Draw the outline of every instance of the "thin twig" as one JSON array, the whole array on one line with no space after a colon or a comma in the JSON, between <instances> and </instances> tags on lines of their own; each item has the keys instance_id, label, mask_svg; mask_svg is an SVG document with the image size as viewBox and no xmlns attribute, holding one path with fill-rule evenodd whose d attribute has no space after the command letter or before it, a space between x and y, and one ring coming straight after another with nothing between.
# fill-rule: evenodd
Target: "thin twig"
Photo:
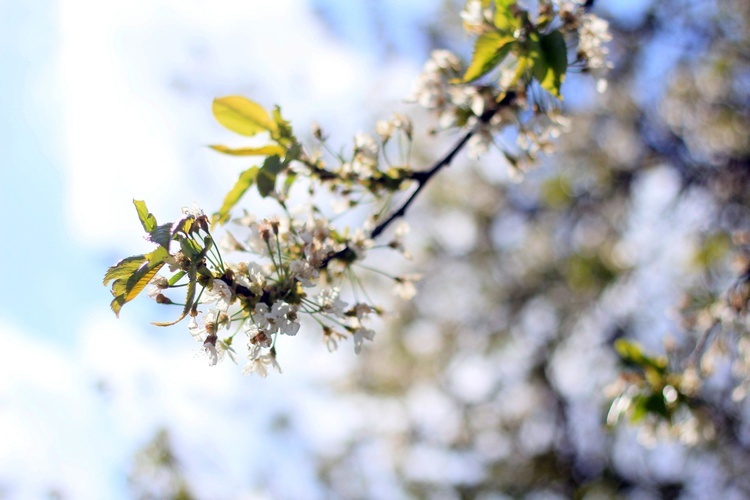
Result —
<instances>
[{"instance_id":1,"label":"thin twig","mask_svg":"<svg viewBox=\"0 0 750 500\"><path fill-rule=\"evenodd\" d=\"M702 356L711 335L720 327L721 323L720 319L716 319L708 329L706 329L698 340L695 347L685 363L685 367L695 367Z\"/></svg>"}]
</instances>

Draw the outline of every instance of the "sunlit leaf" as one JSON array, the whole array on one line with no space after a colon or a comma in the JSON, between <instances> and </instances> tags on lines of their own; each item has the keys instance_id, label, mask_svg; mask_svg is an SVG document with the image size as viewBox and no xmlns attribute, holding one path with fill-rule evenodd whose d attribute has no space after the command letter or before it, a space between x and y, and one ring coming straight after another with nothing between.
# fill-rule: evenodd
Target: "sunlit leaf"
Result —
<instances>
[{"instance_id":1,"label":"sunlit leaf","mask_svg":"<svg viewBox=\"0 0 750 500\"><path fill-rule=\"evenodd\" d=\"M157 262L150 262L137 271L128 281L128 290L125 297L127 303L132 300L143 290L153 277L154 277L164 264L164 260Z\"/></svg>"},{"instance_id":2,"label":"sunlit leaf","mask_svg":"<svg viewBox=\"0 0 750 500\"><path fill-rule=\"evenodd\" d=\"M235 206L248 189L252 186L256 179L259 168L254 166L242 172L234 186L227 194L219 211L213 215L213 222L223 224L229 219L231 209Z\"/></svg>"},{"instance_id":3,"label":"sunlit leaf","mask_svg":"<svg viewBox=\"0 0 750 500\"><path fill-rule=\"evenodd\" d=\"M202 251L202 247L192 238L181 236L180 234L177 238L179 242L181 250L186 257L191 261L197 261L200 257Z\"/></svg>"},{"instance_id":4,"label":"sunlit leaf","mask_svg":"<svg viewBox=\"0 0 750 500\"><path fill-rule=\"evenodd\" d=\"M210 145L209 147L221 153L234 156L259 156L278 155L282 155L287 151L284 147L277 145L270 145L254 148L231 148L221 145Z\"/></svg>"},{"instance_id":5,"label":"sunlit leaf","mask_svg":"<svg viewBox=\"0 0 750 500\"><path fill-rule=\"evenodd\" d=\"M297 175L293 173L288 173L284 181L283 193L287 197L293 185L297 178Z\"/></svg>"},{"instance_id":6,"label":"sunlit leaf","mask_svg":"<svg viewBox=\"0 0 750 500\"><path fill-rule=\"evenodd\" d=\"M229 97L218 98L213 101L212 109L214 116L218 122L228 129L239 134L247 136L253 136L258 133L266 131L271 132L272 135L278 133L278 127L266 110L257 103L241 96L227 96Z\"/></svg>"},{"instance_id":7,"label":"sunlit leaf","mask_svg":"<svg viewBox=\"0 0 750 500\"><path fill-rule=\"evenodd\" d=\"M144 201L134 199L133 202L135 206L140 220L144 229L148 234L156 228L157 224L155 217L148 210L146 205Z\"/></svg>"},{"instance_id":8,"label":"sunlit leaf","mask_svg":"<svg viewBox=\"0 0 750 500\"><path fill-rule=\"evenodd\" d=\"M515 39L510 36L505 36L497 32L490 32L482 35L476 40L473 54L471 62L463 78L463 82L469 82L479 78L487 73L500 63L504 59L515 44Z\"/></svg>"},{"instance_id":9,"label":"sunlit leaf","mask_svg":"<svg viewBox=\"0 0 750 500\"><path fill-rule=\"evenodd\" d=\"M145 255L139 255L133 256L121 260L109 268L105 274L103 282L106 287L111 280L119 280L123 279L127 280L147 259Z\"/></svg>"},{"instance_id":10,"label":"sunlit leaf","mask_svg":"<svg viewBox=\"0 0 750 500\"><path fill-rule=\"evenodd\" d=\"M185 276L186 272L184 271L180 271L176 273L168 280L168 282L169 286L173 286L178 282Z\"/></svg>"},{"instance_id":11,"label":"sunlit leaf","mask_svg":"<svg viewBox=\"0 0 750 500\"><path fill-rule=\"evenodd\" d=\"M186 216L172 224L171 231L173 236L181 232L185 234L189 234L196 219L192 216Z\"/></svg>"},{"instance_id":12,"label":"sunlit leaf","mask_svg":"<svg viewBox=\"0 0 750 500\"><path fill-rule=\"evenodd\" d=\"M117 271L112 271L110 278L115 275L120 277L113 282L112 290L115 297L111 303L111 308L119 318L119 312L124 304L134 299L146 286L162 267L169 256L169 252L165 248L160 246L152 252L143 256L138 256L121 261L122 264ZM141 263L134 271L132 268L139 259ZM108 281L106 274L104 279Z\"/></svg>"},{"instance_id":13,"label":"sunlit leaf","mask_svg":"<svg viewBox=\"0 0 750 500\"><path fill-rule=\"evenodd\" d=\"M503 35L512 35L519 23L511 7L516 4L516 0L494 0L496 10L493 21L496 28L501 31Z\"/></svg>"},{"instance_id":14,"label":"sunlit leaf","mask_svg":"<svg viewBox=\"0 0 750 500\"><path fill-rule=\"evenodd\" d=\"M273 119L276 125L277 129L276 133L272 133L272 138L286 145L288 145L294 138L292 128L290 122L284 119L281 114L281 110L279 106L275 106L273 112Z\"/></svg>"}]
</instances>

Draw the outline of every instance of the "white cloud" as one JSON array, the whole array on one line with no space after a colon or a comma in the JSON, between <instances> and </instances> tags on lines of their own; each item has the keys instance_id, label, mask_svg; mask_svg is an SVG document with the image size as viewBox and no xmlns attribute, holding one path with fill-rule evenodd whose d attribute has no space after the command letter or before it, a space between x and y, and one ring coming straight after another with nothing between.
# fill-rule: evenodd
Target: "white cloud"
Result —
<instances>
[{"instance_id":1,"label":"white cloud","mask_svg":"<svg viewBox=\"0 0 750 500\"><path fill-rule=\"evenodd\" d=\"M58 349L35 338L19 327L0 320L0 383L0 460L0 484L13 497L41 497L54 489L77 498L94 498L111 490L112 486L108 479L116 452L107 446L106 431L97 421L97 399L81 369Z\"/></svg>"}]
</instances>

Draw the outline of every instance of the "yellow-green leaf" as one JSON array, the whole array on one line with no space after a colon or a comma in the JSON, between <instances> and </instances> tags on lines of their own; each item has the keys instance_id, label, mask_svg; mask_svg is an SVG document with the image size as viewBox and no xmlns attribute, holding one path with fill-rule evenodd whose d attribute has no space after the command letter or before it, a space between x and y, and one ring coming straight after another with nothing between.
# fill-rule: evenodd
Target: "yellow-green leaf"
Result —
<instances>
[{"instance_id":1,"label":"yellow-green leaf","mask_svg":"<svg viewBox=\"0 0 750 500\"><path fill-rule=\"evenodd\" d=\"M210 145L209 147L221 153L234 156L259 156L282 155L287 151L282 146L276 145L270 145L254 148L231 148L221 145Z\"/></svg>"},{"instance_id":2,"label":"yellow-green leaf","mask_svg":"<svg viewBox=\"0 0 750 500\"><path fill-rule=\"evenodd\" d=\"M253 136L258 133L268 131L273 135L277 133L277 126L267 111L257 103L241 96L227 96L229 97L218 98L213 101L212 111L215 118L219 123L228 129L239 134L247 136Z\"/></svg>"},{"instance_id":3,"label":"yellow-green leaf","mask_svg":"<svg viewBox=\"0 0 750 500\"><path fill-rule=\"evenodd\" d=\"M511 35L519 25L518 19L515 16L511 7L516 4L516 0L494 0L495 6L495 12L493 21L495 26L505 35Z\"/></svg>"},{"instance_id":4,"label":"yellow-green leaf","mask_svg":"<svg viewBox=\"0 0 750 500\"><path fill-rule=\"evenodd\" d=\"M121 260L109 268L105 274L103 282L106 287L111 280L119 280L123 279L127 280L147 259L145 255L139 255L133 256Z\"/></svg>"},{"instance_id":5,"label":"yellow-green leaf","mask_svg":"<svg viewBox=\"0 0 750 500\"><path fill-rule=\"evenodd\" d=\"M145 231L149 233L156 228L157 224L155 217L148 210L146 205L144 201L134 199L133 202L135 206L140 220Z\"/></svg>"},{"instance_id":6,"label":"yellow-green leaf","mask_svg":"<svg viewBox=\"0 0 750 500\"><path fill-rule=\"evenodd\" d=\"M161 268L164 264L164 262L160 262L155 264L151 263L143 269L143 272L135 274L131 284L129 279L128 285L129 289L125 296L126 302L130 301L136 297L145 287Z\"/></svg>"},{"instance_id":7,"label":"yellow-green leaf","mask_svg":"<svg viewBox=\"0 0 750 500\"><path fill-rule=\"evenodd\" d=\"M620 338L616 340L614 344L615 349L625 363L639 367L643 369L647 368L651 368L660 373L664 373L668 365L667 359L663 356L649 356L644 353L642 347L636 342Z\"/></svg>"},{"instance_id":8,"label":"yellow-green leaf","mask_svg":"<svg viewBox=\"0 0 750 500\"><path fill-rule=\"evenodd\" d=\"M112 285L112 291L115 297L111 303L111 308L118 317L121 309L124 304L134 299L145 287L161 268L169 256L168 250L161 246L152 252L143 256L138 256L125 259L109 270L105 278L105 283L111 279L116 278ZM137 261L142 261L138 269L132 270Z\"/></svg>"},{"instance_id":9,"label":"yellow-green leaf","mask_svg":"<svg viewBox=\"0 0 750 500\"><path fill-rule=\"evenodd\" d=\"M213 222L223 224L228 220L231 210L238 202L248 189L252 186L256 179L259 168L254 166L242 172L234 186L226 196L219 211L213 215Z\"/></svg>"},{"instance_id":10,"label":"yellow-green leaf","mask_svg":"<svg viewBox=\"0 0 750 500\"><path fill-rule=\"evenodd\" d=\"M276 140L280 143L286 145L290 144L294 139L293 133L290 122L283 118L280 107L278 105L274 107L273 113L273 119L277 127L277 133L272 134L272 138Z\"/></svg>"},{"instance_id":11,"label":"yellow-green leaf","mask_svg":"<svg viewBox=\"0 0 750 500\"><path fill-rule=\"evenodd\" d=\"M476 40L473 54L471 62L463 78L463 82L469 82L479 78L487 73L500 63L507 55L513 47L516 40L512 37L503 35L498 32L490 32L482 35Z\"/></svg>"}]
</instances>

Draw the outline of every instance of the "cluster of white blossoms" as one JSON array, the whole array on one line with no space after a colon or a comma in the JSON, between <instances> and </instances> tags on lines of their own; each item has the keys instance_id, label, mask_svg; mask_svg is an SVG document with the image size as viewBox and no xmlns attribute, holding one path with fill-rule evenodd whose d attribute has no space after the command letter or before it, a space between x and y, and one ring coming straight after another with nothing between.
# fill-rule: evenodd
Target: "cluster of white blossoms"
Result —
<instances>
[{"instance_id":1,"label":"cluster of white blossoms","mask_svg":"<svg viewBox=\"0 0 750 500\"><path fill-rule=\"evenodd\" d=\"M415 84L410 100L433 112L437 116L439 128L446 129L468 127L478 127L477 131L470 140L468 146L468 155L475 159L485 153L495 134L508 124L512 116L505 112L495 113L486 123L479 120L485 112L487 104L494 100L492 89L471 84L459 84L464 68L459 58L448 50L434 50Z\"/></svg>"},{"instance_id":2,"label":"cluster of white blossoms","mask_svg":"<svg viewBox=\"0 0 750 500\"><path fill-rule=\"evenodd\" d=\"M280 370L276 357L276 340L279 335L296 336L301 327L300 318L304 314L314 319L322 328L325 342L329 349L335 349L339 340L351 337L356 354L360 352L364 341L374 339L375 332L368 325L372 314L381 312L375 305L360 301L349 304L340 298L340 287L351 275L350 260L365 258L366 250L374 246L361 230L350 237L337 233L328 220L311 211L304 220L291 217L256 220L250 216L234 219L239 230L248 234L242 241L227 231L214 258L207 257L213 268L197 281L201 288L198 299L190 310L189 332L199 343L211 366L228 357L236 362L239 356L237 352L238 334L246 346L246 364L243 372L266 376L270 369ZM158 275L151 280L147 294L159 303L173 303L163 293L173 286L165 277ZM226 264L218 250L226 254L238 251L251 254L254 261ZM397 290L406 290L401 296L413 296L413 276L393 277ZM388 247L401 250L404 230L400 228ZM186 262L180 250L170 260L178 264L171 270L178 271L180 262ZM207 217L202 212L194 210L185 212L196 219Z\"/></svg>"},{"instance_id":3,"label":"cluster of white blossoms","mask_svg":"<svg viewBox=\"0 0 750 500\"><path fill-rule=\"evenodd\" d=\"M545 97L529 93L529 82L535 71L521 48L517 54L512 49L496 68L492 81L466 81L464 75L469 73L456 55L446 50L437 50L432 53L414 87L411 99L436 115L440 130L467 128L474 131L468 142L468 155L475 159L486 153L493 143L516 168L534 160L538 152L550 153L553 148L553 139L567 129L568 121L561 113L558 106ZM512 34L500 35L495 20L495 6L478 0L469 0L460 14L465 29L475 35L515 36L514 47L524 47L531 32L538 29L537 33L549 33L552 28L575 39L577 59L570 62L595 75L600 92L606 88L604 73L612 66L607 60L607 42L611 39L607 22L585 11L582 1L520 1L510 7L513 16L523 20ZM502 132L509 128L515 129L515 145L503 144L498 138ZM487 45L505 43L488 38ZM503 100L511 91L516 98Z\"/></svg>"},{"instance_id":4,"label":"cluster of white blossoms","mask_svg":"<svg viewBox=\"0 0 750 500\"><path fill-rule=\"evenodd\" d=\"M607 21L591 14L586 14L581 17L581 23L578 31L579 37L578 54L586 63L588 70L601 70L611 68L611 63L607 60L608 52L606 43L611 41L611 35L609 31L609 25Z\"/></svg>"}]
</instances>

